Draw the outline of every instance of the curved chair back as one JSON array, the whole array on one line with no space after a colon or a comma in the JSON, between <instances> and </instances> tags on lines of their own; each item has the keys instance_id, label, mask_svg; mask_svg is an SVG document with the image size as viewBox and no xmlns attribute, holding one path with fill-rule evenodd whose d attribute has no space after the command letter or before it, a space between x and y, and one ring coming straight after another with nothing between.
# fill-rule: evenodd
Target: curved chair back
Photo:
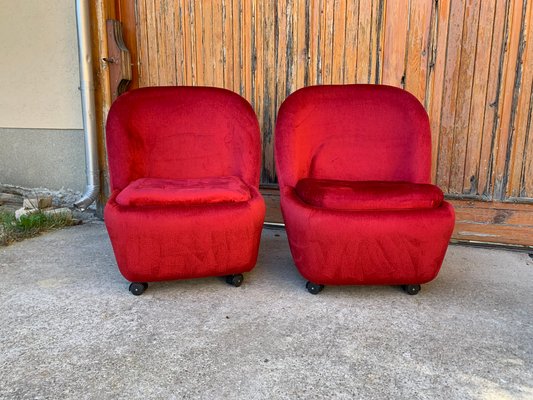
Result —
<instances>
[{"instance_id":1,"label":"curved chair back","mask_svg":"<svg viewBox=\"0 0 533 400\"><path fill-rule=\"evenodd\" d=\"M147 177L152 178L180 179L225 176L237 176L250 185L257 187L259 183L260 159L260 136L258 123L254 111L248 102L238 95L225 89L205 87L151 87L130 91L119 97L113 104L109 112L106 128L106 139L112 190L121 190L134 180Z\"/></svg>"},{"instance_id":2,"label":"curved chair back","mask_svg":"<svg viewBox=\"0 0 533 400\"><path fill-rule=\"evenodd\" d=\"M415 97L402 89L381 85L323 85L300 89L286 99L279 110L275 137L276 163L280 187L295 186L300 179L309 177L316 178L361 181L404 181L418 183L430 182L431 158L431 142L429 121L426 111Z\"/></svg>"}]
</instances>

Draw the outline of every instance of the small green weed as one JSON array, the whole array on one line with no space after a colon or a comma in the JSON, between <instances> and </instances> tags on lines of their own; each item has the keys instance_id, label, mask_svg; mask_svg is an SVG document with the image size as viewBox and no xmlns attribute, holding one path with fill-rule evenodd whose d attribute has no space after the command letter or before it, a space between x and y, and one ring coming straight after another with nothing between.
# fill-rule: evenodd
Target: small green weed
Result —
<instances>
[{"instance_id":1,"label":"small green weed","mask_svg":"<svg viewBox=\"0 0 533 400\"><path fill-rule=\"evenodd\" d=\"M44 232L70 226L76 223L71 217L59 214L50 216L38 211L38 212L24 216L17 220L12 212L0 212L0 245L7 245L13 242L36 236Z\"/></svg>"}]
</instances>

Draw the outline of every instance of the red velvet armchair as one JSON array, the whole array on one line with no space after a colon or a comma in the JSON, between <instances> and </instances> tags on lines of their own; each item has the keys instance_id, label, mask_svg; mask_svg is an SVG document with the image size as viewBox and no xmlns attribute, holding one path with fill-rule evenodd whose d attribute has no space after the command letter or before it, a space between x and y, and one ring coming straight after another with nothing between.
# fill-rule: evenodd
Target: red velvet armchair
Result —
<instances>
[{"instance_id":1,"label":"red velvet armchair","mask_svg":"<svg viewBox=\"0 0 533 400\"><path fill-rule=\"evenodd\" d=\"M110 109L106 129L107 149L112 193L105 208L105 221L120 272L131 283L130 290L134 295L142 294L147 287L147 282L213 276L225 276L228 283L239 287L243 279L242 273L249 271L255 266L265 210L264 202L258 190L260 165L260 134L256 116L250 105L238 95L224 89L197 87L155 87L134 90L119 97Z\"/></svg>"},{"instance_id":2,"label":"red velvet armchair","mask_svg":"<svg viewBox=\"0 0 533 400\"><path fill-rule=\"evenodd\" d=\"M293 259L301 274L308 280L307 289L315 295L326 285L402 285L409 295L418 293L420 285L435 278L441 266L454 225L454 212L452 206L444 200L442 191L430 183L431 155L431 141L428 117L423 107L414 96L398 88L376 85L335 85L309 87L297 91L287 98L279 110L275 136L276 165L280 188L281 206Z\"/></svg>"}]
</instances>

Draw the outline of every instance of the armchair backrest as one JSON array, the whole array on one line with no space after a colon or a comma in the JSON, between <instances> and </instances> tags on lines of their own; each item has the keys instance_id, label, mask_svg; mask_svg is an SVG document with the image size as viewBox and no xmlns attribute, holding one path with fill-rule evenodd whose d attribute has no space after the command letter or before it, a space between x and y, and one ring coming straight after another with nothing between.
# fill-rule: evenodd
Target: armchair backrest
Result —
<instances>
[{"instance_id":1,"label":"armchair backrest","mask_svg":"<svg viewBox=\"0 0 533 400\"><path fill-rule=\"evenodd\" d=\"M238 176L250 185L257 187L259 183L260 163L260 133L257 119L253 110L249 103L237 94L224 89L205 87L151 87L130 91L119 97L113 104L109 112L106 127L106 141L112 190L122 189L132 181L144 177L176 179L228 176Z\"/></svg>"},{"instance_id":2,"label":"armchair backrest","mask_svg":"<svg viewBox=\"0 0 533 400\"><path fill-rule=\"evenodd\" d=\"M275 136L275 147L276 165L280 187L293 186L301 179L306 177L361 181L404 181L427 184L430 180L431 160L431 138L429 121L425 109L413 95L401 89L383 85L354 85L313 86L298 90L285 100L278 113Z\"/></svg>"}]
</instances>

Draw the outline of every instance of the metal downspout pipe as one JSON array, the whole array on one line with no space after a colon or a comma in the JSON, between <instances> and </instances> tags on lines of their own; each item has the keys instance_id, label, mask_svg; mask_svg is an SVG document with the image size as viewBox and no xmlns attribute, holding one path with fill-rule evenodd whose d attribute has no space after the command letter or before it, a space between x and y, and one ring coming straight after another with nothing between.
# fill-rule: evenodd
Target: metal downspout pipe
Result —
<instances>
[{"instance_id":1,"label":"metal downspout pipe","mask_svg":"<svg viewBox=\"0 0 533 400\"><path fill-rule=\"evenodd\" d=\"M86 176L87 182L85 191L81 198L74 203L74 206L82 210L86 209L95 201L99 194L100 188L100 176L98 156L97 136L95 112L95 91L93 79L93 74L91 50L90 15L89 0L76 0L75 6L76 12L80 78L80 85L82 108L83 123L85 138Z\"/></svg>"}]
</instances>

